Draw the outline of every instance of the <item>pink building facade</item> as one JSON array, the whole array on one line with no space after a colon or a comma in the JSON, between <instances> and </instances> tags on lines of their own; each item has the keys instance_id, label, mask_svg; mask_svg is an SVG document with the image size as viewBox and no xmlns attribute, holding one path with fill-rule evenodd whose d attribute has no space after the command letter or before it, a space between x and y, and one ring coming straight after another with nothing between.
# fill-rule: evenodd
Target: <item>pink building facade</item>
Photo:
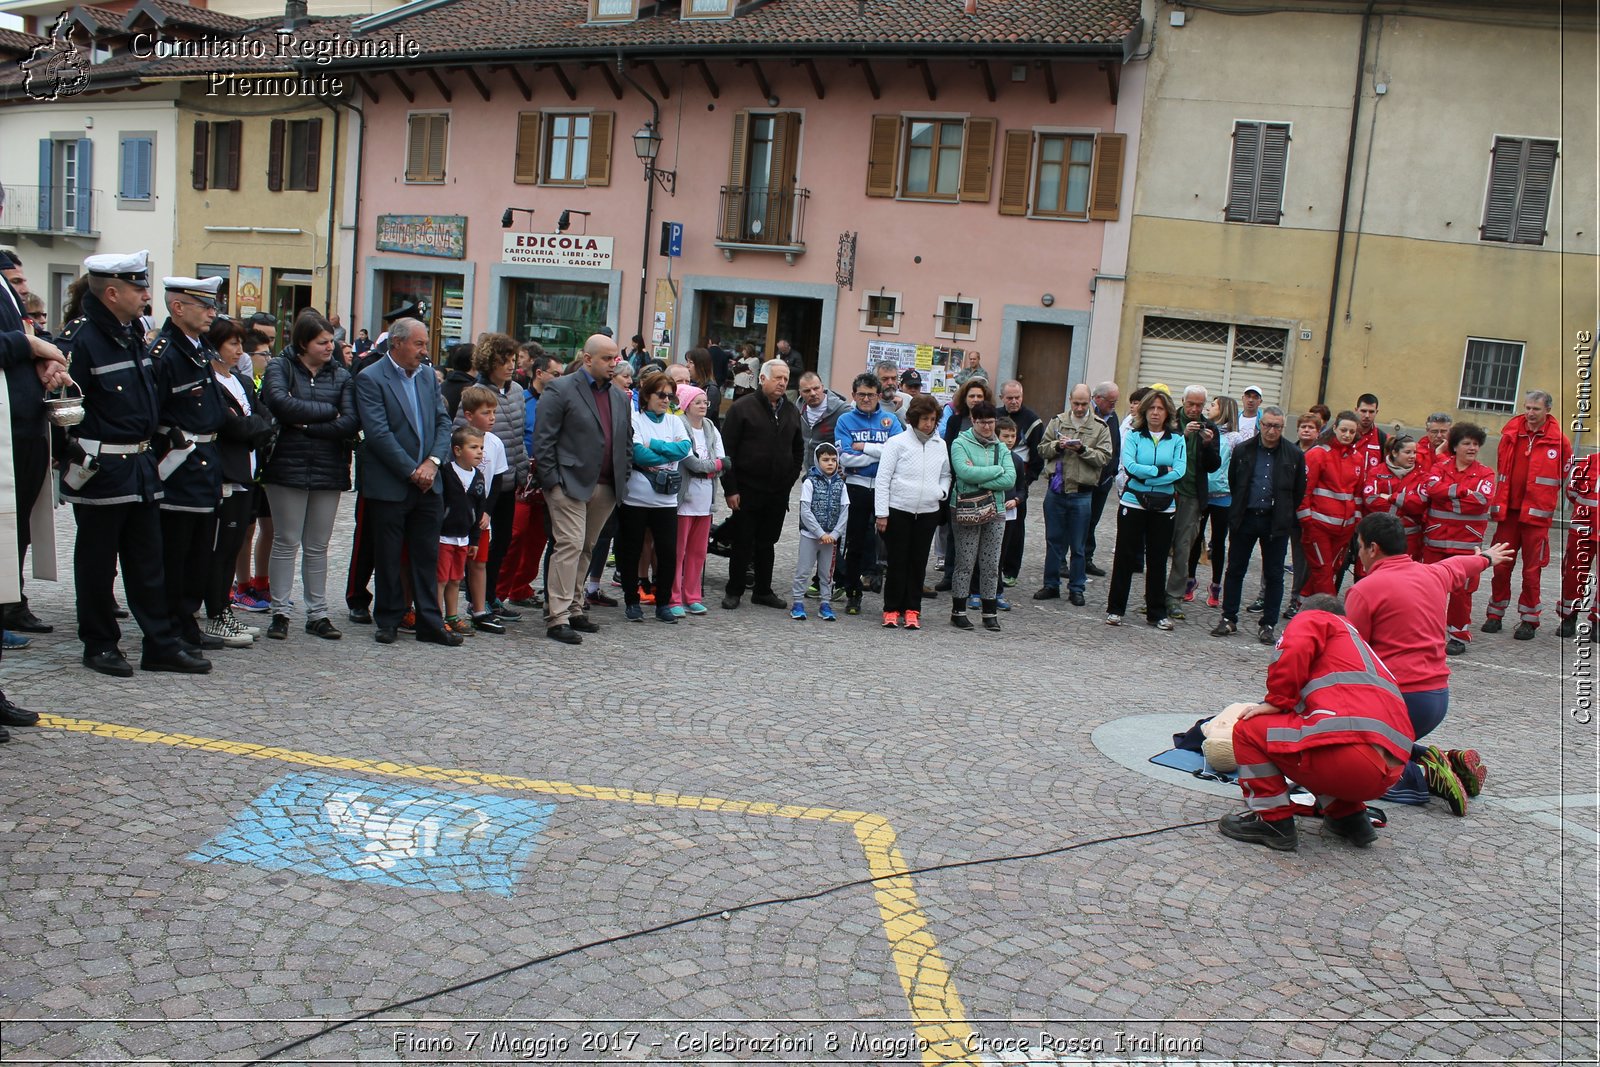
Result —
<instances>
[{"instance_id":1,"label":"pink building facade","mask_svg":"<svg viewBox=\"0 0 1600 1067\"><path fill-rule=\"evenodd\" d=\"M401 69L334 67L360 91L359 196L353 207L351 292L342 304L377 335L382 311L410 299L425 304L436 348L498 330L569 356L598 327L609 326L625 349L633 334L676 358L708 340L753 345L765 358L786 338L831 388L847 393L851 377L885 358L918 368L935 391L974 350L993 383L1019 376L1038 411L1059 411L1069 386L1089 374L1092 330L1116 331L1117 315L1097 315L1092 303L1125 251L1140 103L1121 92L1125 57L1140 35L1137 2L1107 3L1093 26L1050 30L1105 38L1088 42L1017 41L1019 4L969 17L954 0L897 5L894 17L944 39L927 44L863 44L846 56L834 45L785 40L801 0L780 0L712 24L670 11L612 24L584 19L584 0L540 0L567 43L536 48L539 30L513 28L466 53L451 40L449 12L470 23L474 0L379 15L372 29L421 41L424 56ZM635 146L651 129L659 139L653 181ZM758 43L708 45L688 38L712 32ZM928 18L931 9L957 15L950 29Z\"/></svg>"}]
</instances>

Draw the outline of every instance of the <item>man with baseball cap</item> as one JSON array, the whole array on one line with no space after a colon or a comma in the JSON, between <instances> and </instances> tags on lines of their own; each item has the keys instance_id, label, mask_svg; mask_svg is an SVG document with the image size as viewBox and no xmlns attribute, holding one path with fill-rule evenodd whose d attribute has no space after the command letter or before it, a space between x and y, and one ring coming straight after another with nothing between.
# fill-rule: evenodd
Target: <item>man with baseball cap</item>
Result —
<instances>
[{"instance_id":1,"label":"man with baseball cap","mask_svg":"<svg viewBox=\"0 0 1600 1067\"><path fill-rule=\"evenodd\" d=\"M1259 386L1251 385L1245 387L1240 397L1240 406L1238 416L1238 434L1241 441L1257 435L1260 413L1264 394Z\"/></svg>"},{"instance_id":2,"label":"man with baseball cap","mask_svg":"<svg viewBox=\"0 0 1600 1067\"><path fill-rule=\"evenodd\" d=\"M150 300L148 252L92 255L83 262L89 276L82 300L83 315L67 325L60 336L72 377L83 389L85 416L69 433L61 497L73 506L78 529L74 559L77 611L85 666L110 677L131 677L134 670L117 645L121 637L113 591L119 559L128 602L143 634L142 670L210 673L211 662L182 646L167 610L159 505L164 493L152 444L159 430L162 390L136 321Z\"/></svg>"}]
</instances>

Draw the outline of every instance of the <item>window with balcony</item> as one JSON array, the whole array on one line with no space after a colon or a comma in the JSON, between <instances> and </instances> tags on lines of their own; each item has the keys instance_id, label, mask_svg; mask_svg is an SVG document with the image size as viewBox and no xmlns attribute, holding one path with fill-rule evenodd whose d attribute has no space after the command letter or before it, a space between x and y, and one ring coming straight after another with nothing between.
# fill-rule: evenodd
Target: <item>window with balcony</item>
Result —
<instances>
[{"instance_id":1,"label":"window with balcony","mask_svg":"<svg viewBox=\"0 0 1600 1067\"><path fill-rule=\"evenodd\" d=\"M990 198L997 119L954 116L918 116L878 115L871 118L867 183L867 196L951 202L987 202Z\"/></svg>"},{"instance_id":2,"label":"window with balcony","mask_svg":"<svg viewBox=\"0 0 1600 1067\"><path fill-rule=\"evenodd\" d=\"M268 188L272 191L290 190L315 191L319 188L322 121L319 117L306 120L272 120L270 131L268 169Z\"/></svg>"},{"instance_id":3,"label":"window with balcony","mask_svg":"<svg viewBox=\"0 0 1600 1067\"><path fill-rule=\"evenodd\" d=\"M809 192L798 187L797 176L802 117L796 112L739 112L735 116L731 143L728 184L723 187L719 245L739 244L790 249L803 248L803 211Z\"/></svg>"},{"instance_id":4,"label":"window with balcony","mask_svg":"<svg viewBox=\"0 0 1600 1067\"><path fill-rule=\"evenodd\" d=\"M8 190L9 209L6 214L8 223L14 222L16 232L23 232L21 226L31 222L33 231L44 233L95 233L93 174L93 143L88 138L67 137L43 138L39 141L38 180L35 203L29 204L24 187L13 187Z\"/></svg>"}]
</instances>

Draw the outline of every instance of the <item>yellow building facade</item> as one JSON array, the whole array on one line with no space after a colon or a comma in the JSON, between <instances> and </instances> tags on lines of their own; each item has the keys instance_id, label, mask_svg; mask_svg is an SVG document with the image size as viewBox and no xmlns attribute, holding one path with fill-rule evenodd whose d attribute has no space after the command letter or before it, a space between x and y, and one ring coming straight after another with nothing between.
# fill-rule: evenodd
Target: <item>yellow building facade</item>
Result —
<instances>
[{"instance_id":1,"label":"yellow building facade","mask_svg":"<svg viewBox=\"0 0 1600 1067\"><path fill-rule=\"evenodd\" d=\"M1497 432L1532 388L1551 392L1566 426L1577 412L1582 340L1597 318L1595 24L1556 19L1557 4L1441 5L1435 18L1386 12L1398 4L1348 4L1348 14L1285 11L1245 17L1223 2L1160 10L1150 66L1116 378L1125 386L1163 381L1177 389L1193 381L1235 397L1250 385L1292 414L1321 401L1337 411L1369 391L1381 400L1380 420L1418 426L1437 410Z\"/></svg>"},{"instance_id":2,"label":"yellow building facade","mask_svg":"<svg viewBox=\"0 0 1600 1067\"><path fill-rule=\"evenodd\" d=\"M204 276L220 274L230 279L229 313L242 318L260 310L277 317L282 338L297 312L309 307L331 315L342 269L339 222L344 188L340 158L348 153L349 112L335 102L274 92L297 82L291 79L233 79L219 93L209 81L186 82L178 109L178 222L174 254L176 271Z\"/></svg>"}]
</instances>

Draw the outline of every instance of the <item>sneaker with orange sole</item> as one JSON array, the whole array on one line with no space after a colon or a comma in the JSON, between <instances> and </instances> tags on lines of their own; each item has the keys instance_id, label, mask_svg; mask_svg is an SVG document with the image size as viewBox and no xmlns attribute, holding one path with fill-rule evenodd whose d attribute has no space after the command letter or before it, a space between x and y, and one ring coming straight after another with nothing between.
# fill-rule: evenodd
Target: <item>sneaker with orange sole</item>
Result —
<instances>
[{"instance_id":1,"label":"sneaker with orange sole","mask_svg":"<svg viewBox=\"0 0 1600 1067\"><path fill-rule=\"evenodd\" d=\"M904 627L909 630L916 630L920 629L920 611L908 611L904 613Z\"/></svg>"},{"instance_id":2,"label":"sneaker with orange sole","mask_svg":"<svg viewBox=\"0 0 1600 1067\"><path fill-rule=\"evenodd\" d=\"M1474 798L1479 795L1488 775L1488 769L1475 749L1450 750L1445 753L1452 768L1465 789L1468 796Z\"/></svg>"}]
</instances>

